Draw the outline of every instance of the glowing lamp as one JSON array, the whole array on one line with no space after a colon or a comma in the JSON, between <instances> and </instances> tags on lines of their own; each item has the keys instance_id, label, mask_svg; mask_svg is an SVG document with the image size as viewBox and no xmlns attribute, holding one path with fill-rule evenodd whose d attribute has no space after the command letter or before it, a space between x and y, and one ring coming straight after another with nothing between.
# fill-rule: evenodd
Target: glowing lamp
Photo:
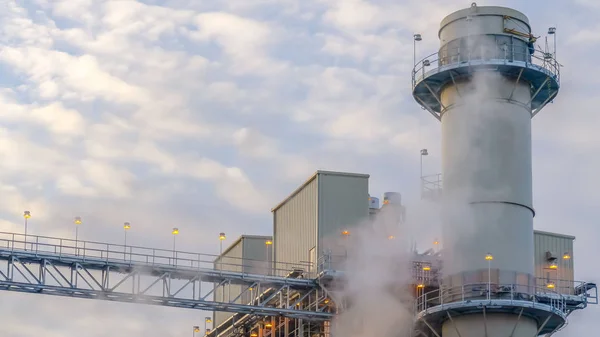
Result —
<instances>
[{"instance_id":1,"label":"glowing lamp","mask_svg":"<svg viewBox=\"0 0 600 337\"><path fill-rule=\"evenodd\" d=\"M131 226L129 222L125 222L124 224L124 228L125 230L129 230L131 227Z\"/></svg>"},{"instance_id":2,"label":"glowing lamp","mask_svg":"<svg viewBox=\"0 0 600 337\"><path fill-rule=\"evenodd\" d=\"M178 228L173 228L172 230L172 234L174 235L178 235L179 233L179 232Z\"/></svg>"},{"instance_id":3,"label":"glowing lamp","mask_svg":"<svg viewBox=\"0 0 600 337\"><path fill-rule=\"evenodd\" d=\"M424 266L423 267L423 271L430 271L431 269L431 267L427 265L426 265Z\"/></svg>"},{"instance_id":4,"label":"glowing lamp","mask_svg":"<svg viewBox=\"0 0 600 337\"><path fill-rule=\"evenodd\" d=\"M343 230L341 233L342 235L347 236L350 234L348 230Z\"/></svg>"},{"instance_id":5,"label":"glowing lamp","mask_svg":"<svg viewBox=\"0 0 600 337\"><path fill-rule=\"evenodd\" d=\"M221 232L219 235L219 240L223 241L224 240L226 239L226 236L224 232Z\"/></svg>"},{"instance_id":6,"label":"glowing lamp","mask_svg":"<svg viewBox=\"0 0 600 337\"><path fill-rule=\"evenodd\" d=\"M194 332L200 332L200 327L198 326L194 326L193 329Z\"/></svg>"},{"instance_id":7,"label":"glowing lamp","mask_svg":"<svg viewBox=\"0 0 600 337\"><path fill-rule=\"evenodd\" d=\"M490 261L494 259L493 255L489 253L487 253L485 257L485 260Z\"/></svg>"},{"instance_id":8,"label":"glowing lamp","mask_svg":"<svg viewBox=\"0 0 600 337\"><path fill-rule=\"evenodd\" d=\"M212 321L211 317L205 317L205 322L208 323L212 323Z\"/></svg>"},{"instance_id":9,"label":"glowing lamp","mask_svg":"<svg viewBox=\"0 0 600 337\"><path fill-rule=\"evenodd\" d=\"M563 255L563 259L566 260L570 259L571 257L569 253L567 252L566 251Z\"/></svg>"},{"instance_id":10,"label":"glowing lamp","mask_svg":"<svg viewBox=\"0 0 600 337\"><path fill-rule=\"evenodd\" d=\"M274 243L270 240L268 240L264 243L267 245L271 245Z\"/></svg>"},{"instance_id":11,"label":"glowing lamp","mask_svg":"<svg viewBox=\"0 0 600 337\"><path fill-rule=\"evenodd\" d=\"M74 222L77 226L78 225L82 224L82 222L81 217L75 217Z\"/></svg>"},{"instance_id":12,"label":"glowing lamp","mask_svg":"<svg viewBox=\"0 0 600 337\"><path fill-rule=\"evenodd\" d=\"M31 216L30 211L24 211L23 217L26 219L29 219Z\"/></svg>"}]
</instances>

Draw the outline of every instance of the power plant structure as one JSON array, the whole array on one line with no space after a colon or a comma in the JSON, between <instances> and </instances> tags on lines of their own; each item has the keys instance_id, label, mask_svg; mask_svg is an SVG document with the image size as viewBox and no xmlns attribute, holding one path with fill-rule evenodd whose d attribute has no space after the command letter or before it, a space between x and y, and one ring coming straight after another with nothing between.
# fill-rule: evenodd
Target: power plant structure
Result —
<instances>
[{"instance_id":1,"label":"power plant structure","mask_svg":"<svg viewBox=\"0 0 600 337\"><path fill-rule=\"evenodd\" d=\"M443 229L441 240L430 238L433 246L420 253L412 243L407 251L409 263L394 265L396 256L377 256L392 264L389 273L397 273L383 286L386 298L408 293L401 301L413 318L408 326L393 326L399 337L519 337L550 336L565 327L570 313L599 302L596 284L574 280L574 236L533 230L531 118L556 97L561 82L555 42L552 51L538 49L527 16L515 10L501 7L479 7L474 3L444 18L439 31L440 50L416 63L412 74L413 96L420 105L442 123L443 174L421 178L421 195L443 204ZM336 319L356 306L347 283L352 277L347 268L349 244L365 223L405 224L411 213L404 205L399 192L385 192L381 207L378 198L369 194L369 174L318 171L272 209L273 234L268 236L242 235L217 256L161 249L0 232L0 290L173 307L214 312L213 317L205 317L205 337L336 337ZM385 225L381 233L370 232L377 245L401 245L407 233L386 233ZM352 322L365 325L355 334L369 332L369 322ZM226 240L225 233L219 233L219 240ZM420 156L429 154L424 148ZM193 326L194 334L201 329Z\"/></svg>"},{"instance_id":2,"label":"power plant structure","mask_svg":"<svg viewBox=\"0 0 600 337\"><path fill-rule=\"evenodd\" d=\"M560 84L560 66L556 59L556 44L552 51L535 49L536 38L525 15L513 9L501 7L479 7L474 3L468 8L452 13L442 20L439 32L440 48L438 52L417 63L413 71L413 97L442 124L442 150L444 219L442 240L444 244L444 262L440 296L432 308L426 303L431 300L423 297L417 329L427 336L461 337L482 336L534 336L553 333L566 323L565 304L550 302L545 305L532 305L540 291L534 272L534 245L532 189L531 119L548 103L556 97ZM486 293L485 297L472 296L476 292ZM546 287L559 287L551 282ZM556 34L552 27L548 34ZM480 288L487 281L489 286ZM493 259L493 274L490 265Z\"/></svg>"}]
</instances>

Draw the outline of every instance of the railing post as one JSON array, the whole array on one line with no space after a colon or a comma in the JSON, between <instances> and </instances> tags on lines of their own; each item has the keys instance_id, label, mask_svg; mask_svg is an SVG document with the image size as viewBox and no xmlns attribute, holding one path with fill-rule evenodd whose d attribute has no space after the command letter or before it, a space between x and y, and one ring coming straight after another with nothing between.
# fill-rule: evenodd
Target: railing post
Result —
<instances>
[{"instance_id":1,"label":"railing post","mask_svg":"<svg viewBox=\"0 0 600 337\"><path fill-rule=\"evenodd\" d=\"M511 304L512 304L514 297L514 284L511 284Z\"/></svg>"}]
</instances>

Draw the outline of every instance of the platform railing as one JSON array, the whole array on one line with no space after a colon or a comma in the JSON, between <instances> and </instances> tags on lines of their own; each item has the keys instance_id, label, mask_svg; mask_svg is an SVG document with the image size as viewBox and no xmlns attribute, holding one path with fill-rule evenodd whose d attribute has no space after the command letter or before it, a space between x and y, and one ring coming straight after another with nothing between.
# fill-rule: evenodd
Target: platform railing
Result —
<instances>
[{"instance_id":1,"label":"platform railing","mask_svg":"<svg viewBox=\"0 0 600 337\"><path fill-rule=\"evenodd\" d=\"M82 262L111 263L140 266L214 270L270 275L275 275L287 273L296 269L310 270L309 264L279 262L275 263L270 261L228 257L219 258L219 255L196 253L174 250L163 249L89 241L77 240L44 236L28 235L5 232L0 232L0 254L12 253L27 254L34 256L50 256L61 259L74 258Z\"/></svg>"},{"instance_id":2,"label":"platform railing","mask_svg":"<svg viewBox=\"0 0 600 337\"><path fill-rule=\"evenodd\" d=\"M424 312L433 307L443 307L476 300L487 301L503 300L512 303L516 301L525 302L531 302L533 306L537 303L549 306L554 310L564 313L568 313L567 298L553 289L531 285L475 283L449 288L442 288L423 293L416 298L415 303L415 308L417 313Z\"/></svg>"},{"instance_id":3,"label":"platform railing","mask_svg":"<svg viewBox=\"0 0 600 337\"><path fill-rule=\"evenodd\" d=\"M501 63L506 65L518 63L523 63L527 66L532 65L542 68L550 75L554 77L559 84L560 82L560 65L555 59L553 54L536 50L537 51L533 54L526 50L511 50L505 49L495 46L495 49L486 45L468 49L459 47L453 48L449 48L441 52L439 51L425 57L414 66L412 74L412 88L414 89L418 83L426 77L427 69L443 68L460 64L465 66L478 65L489 60L495 64Z\"/></svg>"}]
</instances>

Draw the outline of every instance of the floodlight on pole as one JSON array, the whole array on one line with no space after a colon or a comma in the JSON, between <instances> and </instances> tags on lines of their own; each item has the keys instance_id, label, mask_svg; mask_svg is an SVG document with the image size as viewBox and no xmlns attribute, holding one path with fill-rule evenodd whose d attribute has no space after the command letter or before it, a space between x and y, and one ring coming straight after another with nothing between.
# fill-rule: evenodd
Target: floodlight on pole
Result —
<instances>
[{"instance_id":1,"label":"floodlight on pole","mask_svg":"<svg viewBox=\"0 0 600 337\"><path fill-rule=\"evenodd\" d=\"M421 41L422 39L421 34L414 34L413 37L413 68L416 64L416 42ZM414 73L413 74L414 76Z\"/></svg>"},{"instance_id":2,"label":"floodlight on pole","mask_svg":"<svg viewBox=\"0 0 600 337\"><path fill-rule=\"evenodd\" d=\"M198 326L193 326L193 337L195 337L197 332L200 332L200 327Z\"/></svg>"},{"instance_id":3,"label":"floodlight on pole","mask_svg":"<svg viewBox=\"0 0 600 337\"><path fill-rule=\"evenodd\" d=\"M491 293L491 262L494 258L492 254L491 253L487 253L484 259L488 261L488 288L487 295L488 299L490 299Z\"/></svg>"},{"instance_id":4,"label":"floodlight on pole","mask_svg":"<svg viewBox=\"0 0 600 337\"><path fill-rule=\"evenodd\" d=\"M420 152L420 177L421 193L421 197L423 197L424 187L423 167L423 158L424 156L428 156L428 150L426 149L421 149Z\"/></svg>"},{"instance_id":5,"label":"floodlight on pole","mask_svg":"<svg viewBox=\"0 0 600 337\"><path fill-rule=\"evenodd\" d=\"M129 222L125 222L123 227L124 229L124 260L126 260L126 253L127 247L126 249L127 243L127 233L131 226Z\"/></svg>"},{"instance_id":6,"label":"floodlight on pole","mask_svg":"<svg viewBox=\"0 0 600 337\"><path fill-rule=\"evenodd\" d=\"M129 222L125 222L123 227L124 229L124 246L128 245L127 244L127 233L131 228L131 226Z\"/></svg>"},{"instance_id":7,"label":"floodlight on pole","mask_svg":"<svg viewBox=\"0 0 600 337\"><path fill-rule=\"evenodd\" d=\"M220 254L222 254L223 248L223 242L226 238L226 234L223 232L222 231L219 235L220 247Z\"/></svg>"},{"instance_id":8,"label":"floodlight on pole","mask_svg":"<svg viewBox=\"0 0 600 337\"><path fill-rule=\"evenodd\" d=\"M75 230L75 245L77 249L78 239L78 231L79 225L83 224L82 223L82 221L81 217L78 216L74 218ZM77 256L77 251L76 254Z\"/></svg>"},{"instance_id":9,"label":"floodlight on pole","mask_svg":"<svg viewBox=\"0 0 600 337\"><path fill-rule=\"evenodd\" d=\"M556 55L556 49L557 51L556 44L556 27L549 27L548 32L548 34L553 36L553 41L554 55L554 59L557 60Z\"/></svg>"},{"instance_id":10,"label":"floodlight on pole","mask_svg":"<svg viewBox=\"0 0 600 337\"><path fill-rule=\"evenodd\" d=\"M25 238L24 241L25 249L26 251L27 238L27 234L28 220L31 216L31 215L30 211L25 210L23 214L24 220L24 234Z\"/></svg>"},{"instance_id":11,"label":"floodlight on pole","mask_svg":"<svg viewBox=\"0 0 600 337\"><path fill-rule=\"evenodd\" d=\"M272 252L271 254L272 249L271 246L273 245L273 241L271 239L267 239L265 242L266 252L267 274L270 274L269 265L270 261L272 260L271 255L272 257Z\"/></svg>"},{"instance_id":12,"label":"floodlight on pole","mask_svg":"<svg viewBox=\"0 0 600 337\"><path fill-rule=\"evenodd\" d=\"M175 264L176 252L176 237L179 233L179 229L178 228L174 228L172 229L173 241L173 254L174 262Z\"/></svg>"}]
</instances>

